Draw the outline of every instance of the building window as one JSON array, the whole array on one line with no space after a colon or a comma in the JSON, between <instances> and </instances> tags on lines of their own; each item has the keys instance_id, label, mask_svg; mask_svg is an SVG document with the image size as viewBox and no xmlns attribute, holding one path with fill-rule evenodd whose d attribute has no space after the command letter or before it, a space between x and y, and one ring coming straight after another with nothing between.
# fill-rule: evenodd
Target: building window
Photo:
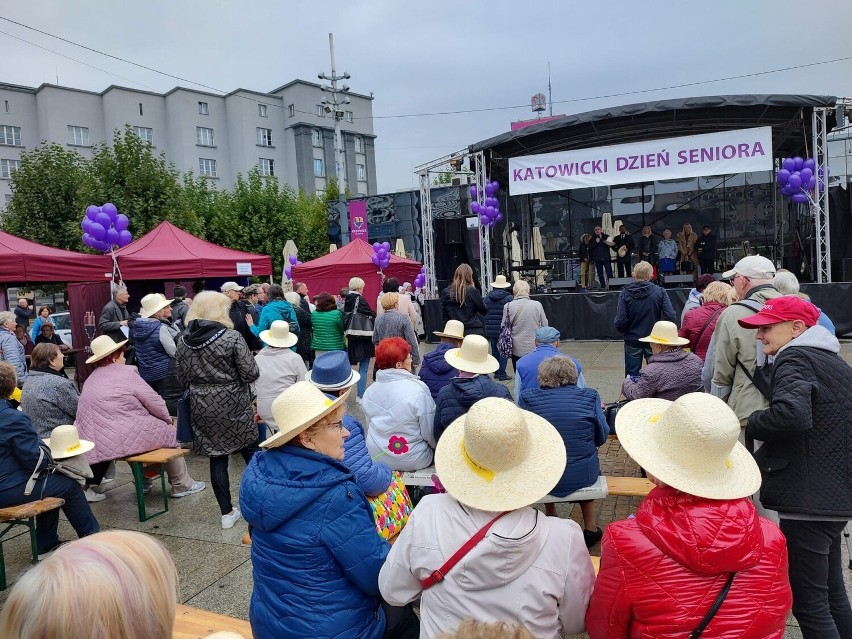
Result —
<instances>
[{"instance_id":1,"label":"building window","mask_svg":"<svg viewBox=\"0 0 852 639\"><path fill-rule=\"evenodd\" d=\"M217 176L216 169L216 159L199 158L199 172L201 176L215 177Z\"/></svg>"},{"instance_id":2,"label":"building window","mask_svg":"<svg viewBox=\"0 0 852 639\"><path fill-rule=\"evenodd\" d=\"M68 129L69 145L88 146L90 145L89 138L89 129L85 127L68 125Z\"/></svg>"},{"instance_id":3,"label":"building window","mask_svg":"<svg viewBox=\"0 0 852 639\"><path fill-rule=\"evenodd\" d=\"M256 130L257 141L257 145L264 146L272 147L272 130L267 128L262 128L258 127Z\"/></svg>"},{"instance_id":4,"label":"building window","mask_svg":"<svg viewBox=\"0 0 852 639\"><path fill-rule=\"evenodd\" d=\"M153 129L149 127L134 126L133 129L135 134L144 142L153 144Z\"/></svg>"},{"instance_id":5,"label":"building window","mask_svg":"<svg viewBox=\"0 0 852 639\"><path fill-rule=\"evenodd\" d=\"M7 100L5 100L5 112L8 113L10 112L10 108L9 101Z\"/></svg>"},{"instance_id":6,"label":"building window","mask_svg":"<svg viewBox=\"0 0 852 639\"><path fill-rule=\"evenodd\" d=\"M366 169L364 164L356 164L356 173L358 181L366 181Z\"/></svg>"},{"instance_id":7,"label":"building window","mask_svg":"<svg viewBox=\"0 0 852 639\"><path fill-rule=\"evenodd\" d=\"M323 137L322 132L318 129L314 129L312 132L312 146L317 147L323 147Z\"/></svg>"},{"instance_id":8,"label":"building window","mask_svg":"<svg viewBox=\"0 0 852 639\"><path fill-rule=\"evenodd\" d=\"M347 122L352 123L354 120L354 115L352 111L345 111L345 118Z\"/></svg>"},{"instance_id":9,"label":"building window","mask_svg":"<svg viewBox=\"0 0 852 639\"><path fill-rule=\"evenodd\" d=\"M209 110L208 103L206 102L199 101L198 104L198 113L202 115L209 115Z\"/></svg>"},{"instance_id":10,"label":"building window","mask_svg":"<svg viewBox=\"0 0 852 639\"><path fill-rule=\"evenodd\" d=\"M259 103L258 106L258 113L259 117L268 117L268 112L267 105L265 104Z\"/></svg>"},{"instance_id":11,"label":"building window","mask_svg":"<svg viewBox=\"0 0 852 639\"><path fill-rule=\"evenodd\" d=\"M12 199L12 195L8 193L3 195L5 195L5 203L6 205L10 204Z\"/></svg>"},{"instance_id":12,"label":"building window","mask_svg":"<svg viewBox=\"0 0 852 639\"><path fill-rule=\"evenodd\" d=\"M196 127L197 141L197 145L202 146L214 146L214 130L211 128L200 127Z\"/></svg>"},{"instance_id":13,"label":"building window","mask_svg":"<svg viewBox=\"0 0 852 639\"><path fill-rule=\"evenodd\" d=\"M261 176L274 176L274 159L260 158L258 166L259 168L259 172Z\"/></svg>"},{"instance_id":14,"label":"building window","mask_svg":"<svg viewBox=\"0 0 852 639\"><path fill-rule=\"evenodd\" d=\"M323 189L316 189L314 194L318 197L323 198L326 196L326 191ZM7 197L11 197L8 194ZM8 204L8 199L7 202Z\"/></svg>"},{"instance_id":15,"label":"building window","mask_svg":"<svg viewBox=\"0 0 852 639\"><path fill-rule=\"evenodd\" d=\"M2 125L0 128L0 144L16 146L21 146L21 127Z\"/></svg>"},{"instance_id":16,"label":"building window","mask_svg":"<svg viewBox=\"0 0 852 639\"><path fill-rule=\"evenodd\" d=\"M364 141L362 137L356 135L355 140L355 149L356 153L364 153Z\"/></svg>"},{"instance_id":17,"label":"building window","mask_svg":"<svg viewBox=\"0 0 852 639\"><path fill-rule=\"evenodd\" d=\"M322 159L314 159L314 173L315 177L324 177L325 173L324 172L324 164Z\"/></svg>"},{"instance_id":18,"label":"building window","mask_svg":"<svg viewBox=\"0 0 852 639\"><path fill-rule=\"evenodd\" d=\"M294 104L290 104L289 106L288 104L288 111L289 117L294 117L295 115L295 106Z\"/></svg>"},{"instance_id":19,"label":"building window","mask_svg":"<svg viewBox=\"0 0 852 639\"><path fill-rule=\"evenodd\" d=\"M317 117L325 117L325 106L321 104L320 103L317 107L316 113Z\"/></svg>"},{"instance_id":20,"label":"building window","mask_svg":"<svg viewBox=\"0 0 852 639\"><path fill-rule=\"evenodd\" d=\"M143 104L141 103L139 103L139 113L141 117L143 114Z\"/></svg>"},{"instance_id":21,"label":"building window","mask_svg":"<svg viewBox=\"0 0 852 639\"><path fill-rule=\"evenodd\" d=\"M20 160L15 160L4 159L0 161L0 177L6 179L11 178L12 174L20 168Z\"/></svg>"}]
</instances>

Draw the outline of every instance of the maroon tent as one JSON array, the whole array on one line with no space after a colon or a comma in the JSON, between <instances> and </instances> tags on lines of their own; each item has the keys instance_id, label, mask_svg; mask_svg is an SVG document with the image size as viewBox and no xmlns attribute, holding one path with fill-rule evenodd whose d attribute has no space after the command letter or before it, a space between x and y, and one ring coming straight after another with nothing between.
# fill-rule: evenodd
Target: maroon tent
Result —
<instances>
[{"instance_id":1,"label":"maroon tent","mask_svg":"<svg viewBox=\"0 0 852 639\"><path fill-rule=\"evenodd\" d=\"M374 252L371 245L360 239L354 239L348 244L339 249L319 258L315 259L292 268L292 280L305 282L313 295L323 291L336 295L340 289L347 286L350 278L356 276L361 277L365 282L364 297L375 310L375 302L381 289L381 279L378 268L372 264L371 259ZM391 254L389 267L384 270L385 276L398 278L399 283L412 282L421 269L419 262Z\"/></svg>"},{"instance_id":2,"label":"maroon tent","mask_svg":"<svg viewBox=\"0 0 852 639\"><path fill-rule=\"evenodd\" d=\"M192 279L202 277L235 277L239 275L272 275L272 261L270 256L244 252L222 247L198 238L165 220L149 232L130 244L116 251L116 256L123 280L169 280Z\"/></svg>"},{"instance_id":3,"label":"maroon tent","mask_svg":"<svg viewBox=\"0 0 852 639\"><path fill-rule=\"evenodd\" d=\"M112 267L110 259L101 255L85 254L47 246L0 231L0 282L64 282L103 281L111 276Z\"/></svg>"}]
</instances>

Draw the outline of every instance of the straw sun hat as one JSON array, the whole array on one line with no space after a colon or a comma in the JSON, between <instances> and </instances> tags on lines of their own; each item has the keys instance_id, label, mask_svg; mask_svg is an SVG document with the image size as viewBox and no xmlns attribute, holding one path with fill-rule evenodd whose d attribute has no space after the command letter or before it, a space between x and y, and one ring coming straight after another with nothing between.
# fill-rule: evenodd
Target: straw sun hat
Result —
<instances>
[{"instance_id":1,"label":"straw sun hat","mask_svg":"<svg viewBox=\"0 0 852 639\"><path fill-rule=\"evenodd\" d=\"M141 300L140 316L144 318L149 318L155 313L171 304L172 300L167 299L164 295L157 293L145 295Z\"/></svg>"},{"instance_id":2,"label":"straw sun hat","mask_svg":"<svg viewBox=\"0 0 852 639\"><path fill-rule=\"evenodd\" d=\"M346 401L350 391L344 393L336 399L332 400L315 385L307 381L300 381L287 388L273 401L271 411L280 431L260 444L264 448L280 447L336 409L340 404Z\"/></svg>"},{"instance_id":3,"label":"straw sun hat","mask_svg":"<svg viewBox=\"0 0 852 639\"><path fill-rule=\"evenodd\" d=\"M737 416L720 398L704 393L689 393L674 401L651 398L634 400L624 405L616 416L616 428L621 445L634 460L649 473L671 487L689 494L710 499L735 499L753 495L761 485L760 472L752 456L738 440L741 428Z\"/></svg>"},{"instance_id":4,"label":"straw sun hat","mask_svg":"<svg viewBox=\"0 0 852 639\"><path fill-rule=\"evenodd\" d=\"M120 342L115 342L109 335L102 335L92 340L90 344L92 355L86 360L86 364L91 364L96 362L113 353L118 350L129 341L126 339Z\"/></svg>"},{"instance_id":5,"label":"straw sun hat","mask_svg":"<svg viewBox=\"0 0 852 639\"><path fill-rule=\"evenodd\" d=\"M499 365L498 360L489 354L489 343L487 339L479 335L469 335L463 338L461 347L447 350L444 355L447 362L458 370L478 374L486 374L498 371Z\"/></svg>"},{"instance_id":6,"label":"straw sun hat","mask_svg":"<svg viewBox=\"0 0 852 639\"><path fill-rule=\"evenodd\" d=\"M530 412L518 408L512 401L491 397L476 402L466 414L453 421L439 439L435 454L436 473L449 494L464 505L491 512L510 511L535 503L550 492L560 479L565 469L567 459L565 445L558 431L546 420Z\"/></svg>"},{"instance_id":7,"label":"straw sun hat","mask_svg":"<svg viewBox=\"0 0 852 639\"><path fill-rule=\"evenodd\" d=\"M260 339L267 344L274 347L287 348L291 347L297 344L298 340L298 336L290 332L288 322L281 320L276 320L271 323L270 329L260 332Z\"/></svg>"},{"instance_id":8,"label":"straw sun hat","mask_svg":"<svg viewBox=\"0 0 852 639\"><path fill-rule=\"evenodd\" d=\"M678 337L678 331L677 327L674 323L667 321L659 321L655 323L649 336L641 338L638 341L650 343L654 343L667 346L681 346L689 344L689 339Z\"/></svg>"},{"instance_id":9,"label":"straw sun hat","mask_svg":"<svg viewBox=\"0 0 852 639\"><path fill-rule=\"evenodd\" d=\"M43 440L49 447L54 460L64 459L83 454L92 450L96 446L93 442L86 440L81 440L76 426L72 425L59 425L54 428L51 433L51 437Z\"/></svg>"},{"instance_id":10,"label":"straw sun hat","mask_svg":"<svg viewBox=\"0 0 852 639\"><path fill-rule=\"evenodd\" d=\"M443 331L433 331L433 334L439 337L443 337L461 340L464 340L464 327L463 323L457 320L448 320L445 325Z\"/></svg>"},{"instance_id":11,"label":"straw sun hat","mask_svg":"<svg viewBox=\"0 0 852 639\"><path fill-rule=\"evenodd\" d=\"M492 284L492 288L508 288L512 286L512 284L506 280L506 276L501 274L496 276Z\"/></svg>"}]
</instances>

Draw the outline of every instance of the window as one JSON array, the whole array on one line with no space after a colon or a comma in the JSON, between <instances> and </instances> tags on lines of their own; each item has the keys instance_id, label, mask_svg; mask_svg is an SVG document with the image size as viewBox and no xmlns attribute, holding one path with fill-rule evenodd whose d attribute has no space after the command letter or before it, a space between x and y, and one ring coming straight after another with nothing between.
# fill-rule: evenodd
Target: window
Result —
<instances>
[{"instance_id":1,"label":"window","mask_svg":"<svg viewBox=\"0 0 852 639\"><path fill-rule=\"evenodd\" d=\"M259 103L258 106L258 113L259 117L268 117L267 106L266 104Z\"/></svg>"},{"instance_id":2,"label":"window","mask_svg":"<svg viewBox=\"0 0 852 639\"><path fill-rule=\"evenodd\" d=\"M257 127L256 131L257 141L257 145L264 146L272 147L272 130L270 129Z\"/></svg>"},{"instance_id":3,"label":"window","mask_svg":"<svg viewBox=\"0 0 852 639\"><path fill-rule=\"evenodd\" d=\"M347 122L352 123L354 120L354 116L352 111L345 111L345 118Z\"/></svg>"},{"instance_id":4,"label":"window","mask_svg":"<svg viewBox=\"0 0 852 639\"><path fill-rule=\"evenodd\" d=\"M5 195L5 203L6 205L10 204L12 199L12 195L8 193L3 195Z\"/></svg>"},{"instance_id":5,"label":"window","mask_svg":"<svg viewBox=\"0 0 852 639\"><path fill-rule=\"evenodd\" d=\"M366 181L366 169L364 164L356 164L356 173L358 181Z\"/></svg>"},{"instance_id":6,"label":"window","mask_svg":"<svg viewBox=\"0 0 852 639\"><path fill-rule=\"evenodd\" d=\"M7 179L11 177L14 172L20 168L20 160L15 160L4 159L0 161L0 177Z\"/></svg>"},{"instance_id":7,"label":"window","mask_svg":"<svg viewBox=\"0 0 852 639\"><path fill-rule=\"evenodd\" d=\"M141 117L143 114L143 105L142 103L138 103L139 107L139 113Z\"/></svg>"},{"instance_id":8,"label":"window","mask_svg":"<svg viewBox=\"0 0 852 639\"><path fill-rule=\"evenodd\" d=\"M202 146L214 146L214 130L211 128L200 127L196 127L197 141L197 145Z\"/></svg>"},{"instance_id":9,"label":"window","mask_svg":"<svg viewBox=\"0 0 852 639\"><path fill-rule=\"evenodd\" d=\"M323 137L322 132L318 129L314 129L312 132L312 146L317 147L323 147Z\"/></svg>"},{"instance_id":10,"label":"window","mask_svg":"<svg viewBox=\"0 0 852 639\"><path fill-rule=\"evenodd\" d=\"M7 100L5 100L5 112L8 113L10 112L10 108L9 101Z\"/></svg>"},{"instance_id":11,"label":"window","mask_svg":"<svg viewBox=\"0 0 852 639\"><path fill-rule=\"evenodd\" d=\"M143 142L147 142L153 144L153 129L149 127L134 126L133 128L134 132Z\"/></svg>"},{"instance_id":12,"label":"window","mask_svg":"<svg viewBox=\"0 0 852 639\"><path fill-rule=\"evenodd\" d=\"M295 106L294 104L290 104L289 106L288 104L288 111L289 117L294 117L295 115Z\"/></svg>"},{"instance_id":13,"label":"window","mask_svg":"<svg viewBox=\"0 0 852 639\"><path fill-rule=\"evenodd\" d=\"M321 104L320 103L317 107L316 113L317 117L325 117L325 106Z\"/></svg>"},{"instance_id":14,"label":"window","mask_svg":"<svg viewBox=\"0 0 852 639\"><path fill-rule=\"evenodd\" d=\"M274 159L260 158L258 166L259 166L259 172L261 176L274 176Z\"/></svg>"},{"instance_id":15,"label":"window","mask_svg":"<svg viewBox=\"0 0 852 639\"><path fill-rule=\"evenodd\" d=\"M216 177L216 159L199 158L199 173L203 176Z\"/></svg>"},{"instance_id":16,"label":"window","mask_svg":"<svg viewBox=\"0 0 852 639\"><path fill-rule=\"evenodd\" d=\"M83 146L89 146L89 129L85 127L68 125L69 144Z\"/></svg>"},{"instance_id":17,"label":"window","mask_svg":"<svg viewBox=\"0 0 852 639\"><path fill-rule=\"evenodd\" d=\"M0 128L0 144L6 145L21 146L21 127L2 125Z\"/></svg>"},{"instance_id":18,"label":"window","mask_svg":"<svg viewBox=\"0 0 852 639\"><path fill-rule=\"evenodd\" d=\"M362 137L356 135L355 140L355 149L356 153L364 153L364 141Z\"/></svg>"},{"instance_id":19,"label":"window","mask_svg":"<svg viewBox=\"0 0 852 639\"><path fill-rule=\"evenodd\" d=\"M314 159L314 173L315 177L324 177L325 173L324 172L324 164L322 159Z\"/></svg>"},{"instance_id":20,"label":"window","mask_svg":"<svg viewBox=\"0 0 852 639\"><path fill-rule=\"evenodd\" d=\"M318 197L323 198L326 196L326 191L323 189L316 189L314 194ZM11 196L7 195L8 199L9 198Z\"/></svg>"},{"instance_id":21,"label":"window","mask_svg":"<svg viewBox=\"0 0 852 639\"><path fill-rule=\"evenodd\" d=\"M208 103L199 101L198 104L198 113L202 115L209 115L209 110Z\"/></svg>"}]
</instances>

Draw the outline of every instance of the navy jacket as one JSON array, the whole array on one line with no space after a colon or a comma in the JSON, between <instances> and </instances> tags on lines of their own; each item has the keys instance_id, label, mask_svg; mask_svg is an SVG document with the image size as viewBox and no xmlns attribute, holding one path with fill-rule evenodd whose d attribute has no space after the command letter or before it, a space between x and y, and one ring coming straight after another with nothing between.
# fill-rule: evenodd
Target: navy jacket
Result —
<instances>
[{"instance_id":1,"label":"navy jacket","mask_svg":"<svg viewBox=\"0 0 852 639\"><path fill-rule=\"evenodd\" d=\"M625 286L619 294L616 316L614 321L615 327L619 332L624 333L624 339L628 341L635 341L649 335L654 324L660 320L677 321L675 311L667 294L663 288L647 281L637 281Z\"/></svg>"},{"instance_id":2,"label":"navy jacket","mask_svg":"<svg viewBox=\"0 0 852 639\"><path fill-rule=\"evenodd\" d=\"M484 301L486 307L485 322L485 332L487 337L500 337L502 318L505 305L513 299L513 296L509 289L496 288L490 291Z\"/></svg>"},{"instance_id":3,"label":"navy jacket","mask_svg":"<svg viewBox=\"0 0 852 639\"><path fill-rule=\"evenodd\" d=\"M600 396L596 390L569 385L556 388L535 388L522 391L518 407L532 412L547 420L558 430L565 444L567 455L567 463L561 479L551 491L552 495L563 497L595 483L600 475L600 466L597 448L605 443L609 434L609 429L602 409Z\"/></svg>"},{"instance_id":4,"label":"navy jacket","mask_svg":"<svg viewBox=\"0 0 852 639\"><path fill-rule=\"evenodd\" d=\"M449 350L453 348L452 344L444 343L439 343L434 350L423 356L423 360L419 375L420 379L428 386L433 400L437 401L439 391L450 382L459 372L448 363L444 355Z\"/></svg>"},{"instance_id":5,"label":"navy jacket","mask_svg":"<svg viewBox=\"0 0 852 639\"><path fill-rule=\"evenodd\" d=\"M286 445L256 453L245 471L240 488L240 506L245 519L252 527L252 558L254 585L250 607L250 621L255 639L341 639L379 639L384 634L385 620L379 598L378 575L391 546L377 534L369 503L350 472L341 462L312 450Z\"/></svg>"},{"instance_id":6,"label":"navy jacket","mask_svg":"<svg viewBox=\"0 0 852 639\"><path fill-rule=\"evenodd\" d=\"M166 378L171 358L160 342L160 329L163 324L157 318L139 318L134 322L131 333L136 350L137 366L141 377L148 382L158 382Z\"/></svg>"},{"instance_id":7,"label":"navy jacket","mask_svg":"<svg viewBox=\"0 0 852 639\"><path fill-rule=\"evenodd\" d=\"M0 400L0 493L13 489L17 489L28 480L34 471L38 462L40 453L40 440L28 416L22 412L13 408L7 400ZM21 503L28 501L21 492ZM43 468L49 459L49 453L42 464Z\"/></svg>"},{"instance_id":8,"label":"navy jacket","mask_svg":"<svg viewBox=\"0 0 852 639\"><path fill-rule=\"evenodd\" d=\"M433 432L436 443L444 431L453 421L467 412L474 403L486 397L496 397L513 401L508 389L492 380L488 375L478 375L471 378L455 378L439 392L436 401L436 407Z\"/></svg>"}]
</instances>

